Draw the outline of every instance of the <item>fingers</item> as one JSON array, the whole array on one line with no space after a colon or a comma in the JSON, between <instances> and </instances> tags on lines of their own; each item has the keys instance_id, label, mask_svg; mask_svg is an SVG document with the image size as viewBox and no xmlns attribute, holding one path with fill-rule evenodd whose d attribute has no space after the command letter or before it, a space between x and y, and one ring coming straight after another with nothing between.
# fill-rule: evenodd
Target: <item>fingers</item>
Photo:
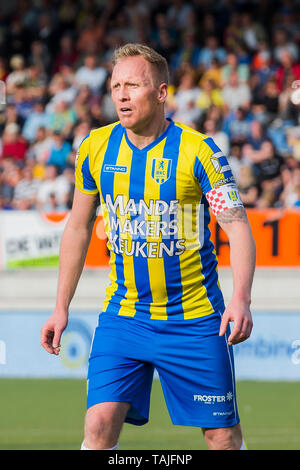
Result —
<instances>
[{"instance_id":1,"label":"fingers","mask_svg":"<svg viewBox=\"0 0 300 470\"><path fill-rule=\"evenodd\" d=\"M41 338L40 342L41 344L48 353L52 354L53 352L53 350L51 336L53 336L53 332L44 327L41 331Z\"/></svg>"},{"instance_id":2,"label":"fingers","mask_svg":"<svg viewBox=\"0 0 300 470\"><path fill-rule=\"evenodd\" d=\"M58 355L60 351L60 342L62 331L61 329L57 328L56 327L54 334L53 340L52 343L54 351L54 354Z\"/></svg>"},{"instance_id":3,"label":"fingers","mask_svg":"<svg viewBox=\"0 0 300 470\"><path fill-rule=\"evenodd\" d=\"M221 320L221 323L219 332L219 336L223 336L225 334L230 320L228 316L224 313Z\"/></svg>"},{"instance_id":4,"label":"fingers","mask_svg":"<svg viewBox=\"0 0 300 470\"><path fill-rule=\"evenodd\" d=\"M249 338L251 333L253 324L252 325L252 320L247 317L246 317L241 320L236 320L234 324L234 327L231 333L228 338L228 344L231 345L237 344L242 342Z\"/></svg>"},{"instance_id":5,"label":"fingers","mask_svg":"<svg viewBox=\"0 0 300 470\"><path fill-rule=\"evenodd\" d=\"M48 353L58 355L60 351L60 342L62 331L61 329L57 328L55 328L43 327L41 331L41 344Z\"/></svg>"},{"instance_id":6,"label":"fingers","mask_svg":"<svg viewBox=\"0 0 300 470\"><path fill-rule=\"evenodd\" d=\"M219 332L219 336L223 336L226 332L230 322L233 322L233 328L228 338L228 344L231 345L237 344L244 341L249 338L252 330L253 324L250 312L245 314L241 314L235 315L230 308L224 312L222 316L220 328Z\"/></svg>"}]
</instances>

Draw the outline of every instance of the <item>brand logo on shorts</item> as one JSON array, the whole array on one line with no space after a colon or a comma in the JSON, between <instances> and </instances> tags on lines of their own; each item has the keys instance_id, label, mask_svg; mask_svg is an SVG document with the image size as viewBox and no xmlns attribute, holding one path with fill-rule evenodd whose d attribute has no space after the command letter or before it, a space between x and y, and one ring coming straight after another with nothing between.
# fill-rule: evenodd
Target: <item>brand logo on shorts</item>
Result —
<instances>
[{"instance_id":1,"label":"brand logo on shorts","mask_svg":"<svg viewBox=\"0 0 300 470\"><path fill-rule=\"evenodd\" d=\"M214 394L208 395L194 395L193 398L194 401L201 402L207 404L224 403L227 401L232 401L233 399L233 394L230 390L226 395L212 395Z\"/></svg>"}]
</instances>

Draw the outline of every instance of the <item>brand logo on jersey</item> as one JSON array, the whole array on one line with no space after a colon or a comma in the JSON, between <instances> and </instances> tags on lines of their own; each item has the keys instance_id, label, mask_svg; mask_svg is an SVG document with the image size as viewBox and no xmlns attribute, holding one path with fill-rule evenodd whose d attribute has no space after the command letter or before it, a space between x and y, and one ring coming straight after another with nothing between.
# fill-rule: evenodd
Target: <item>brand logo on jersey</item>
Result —
<instances>
[{"instance_id":1,"label":"brand logo on jersey","mask_svg":"<svg viewBox=\"0 0 300 470\"><path fill-rule=\"evenodd\" d=\"M151 175L154 180L159 184L163 184L164 183L169 179L171 172L171 167L172 161L169 159L165 159L154 158L152 162L152 170Z\"/></svg>"},{"instance_id":2,"label":"brand logo on jersey","mask_svg":"<svg viewBox=\"0 0 300 470\"><path fill-rule=\"evenodd\" d=\"M224 154L221 152L217 152L210 157L210 159L216 172L216 173L221 174L228 171L231 171L231 169L229 165L228 164L224 165L221 164L219 160L219 157L224 157Z\"/></svg>"},{"instance_id":3,"label":"brand logo on jersey","mask_svg":"<svg viewBox=\"0 0 300 470\"><path fill-rule=\"evenodd\" d=\"M104 167L104 172L122 173L126 173L127 171L127 166L113 165L109 164L105 164Z\"/></svg>"}]
</instances>

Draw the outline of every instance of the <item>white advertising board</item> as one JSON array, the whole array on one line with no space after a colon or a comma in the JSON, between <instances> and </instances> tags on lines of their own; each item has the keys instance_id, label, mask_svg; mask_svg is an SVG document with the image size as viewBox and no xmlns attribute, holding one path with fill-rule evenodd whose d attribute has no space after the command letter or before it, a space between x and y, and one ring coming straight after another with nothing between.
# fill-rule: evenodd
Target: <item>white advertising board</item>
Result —
<instances>
[{"instance_id":1,"label":"white advertising board","mask_svg":"<svg viewBox=\"0 0 300 470\"><path fill-rule=\"evenodd\" d=\"M62 216L62 220L57 220L37 211L0 211L0 269L25 267L48 266L58 265L58 259L60 243L62 234L69 214Z\"/></svg>"},{"instance_id":2,"label":"white advertising board","mask_svg":"<svg viewBox=\"0 0 300 470\"><path fill-rule=\"evenodd\" d=\"M50 355L40 346L40 329L51 312L45 311L34 312L30 311L0 311L0 377L51 377L86 378L89 353L94 331L98 321L98 312L94 311L83 312L79 311L71 312L68 326L63 335L61 352L59 356ZM265 312L253 312L254 326L251 337L244 343L234 346L236 375L236 379L259 380L283 380L300 381L300 312L283 312L279 313Z\"/></svg>"}]
</instances>

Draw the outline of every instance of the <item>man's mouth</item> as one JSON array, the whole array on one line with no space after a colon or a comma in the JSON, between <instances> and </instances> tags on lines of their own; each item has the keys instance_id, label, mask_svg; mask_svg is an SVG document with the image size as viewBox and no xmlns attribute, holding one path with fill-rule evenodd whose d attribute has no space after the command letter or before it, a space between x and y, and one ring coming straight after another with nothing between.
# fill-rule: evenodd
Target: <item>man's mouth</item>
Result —
<instances>
[{"instance_id":1,"label":"man's mouth","mask_svg":"<svg viewBox=\"0 0 300 470\"><path fill-rule=\"evenodd\" d=\"M131 112L132 110L132 109L127 107L124 107L120 108L120 110L121 112L126 114Z\"/></svg>"}]
</instances>

